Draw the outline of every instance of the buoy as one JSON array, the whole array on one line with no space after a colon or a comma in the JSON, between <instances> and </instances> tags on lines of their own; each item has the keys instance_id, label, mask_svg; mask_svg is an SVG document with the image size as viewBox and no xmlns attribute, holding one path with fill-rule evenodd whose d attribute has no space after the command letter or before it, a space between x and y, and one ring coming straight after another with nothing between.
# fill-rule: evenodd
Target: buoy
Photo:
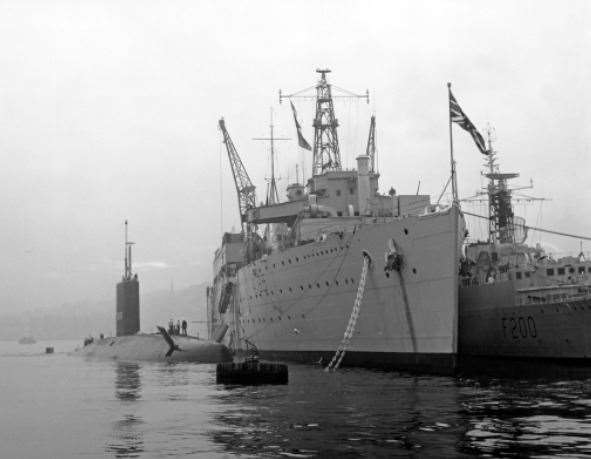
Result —
<instances>
[{"instance_id":1,"label":"buoy","mask_svg":"<svg viewBox=\"0 0 591 459\"><path fill-rule=\"evenodd\" d=\"M218 363L216 369L216 382L226 384L254 385L267 384L288 384L288 369L287 365L278 363L263 363L254 357L241 362Z\"/></svg>"},{"instance_id":2,"label":"buoy","mask_svg":"<svg viewBox=\"0 0 591 459\"><path fill-rule=\"evenodd\" d=\"M54 348L51 346L49 346L45 348L45 352L46 354L50 354L54 353Z\"/></svg>"}]
</instances>

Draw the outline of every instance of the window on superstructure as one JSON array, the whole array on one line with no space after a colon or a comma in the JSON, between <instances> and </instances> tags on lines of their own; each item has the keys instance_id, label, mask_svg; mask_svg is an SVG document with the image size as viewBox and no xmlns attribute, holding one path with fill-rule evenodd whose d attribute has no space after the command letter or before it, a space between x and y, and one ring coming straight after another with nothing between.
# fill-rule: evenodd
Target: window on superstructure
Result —
<instances>
[{"instance_id":1,"label":"window on superstructure","mask_svg":"<svg viewBox=\"0 0 591 459\"><path fill-rule=\"evenodd\" d=\"M546 273L549 276L553 276L554 274L554 269L552 268L547 268Z\"/></svg>"},{"instance_id":2,"label":"window on superstructure","mask_svg":"<svg viewBox=\"0 0 591 459\"><path fill-rule=\"evenodd\" d=\"M528 271L525 272L525 277L528 278L530 277L530 272Z\"/></svg>"},{"instance_id":3,"label":"window on superstructure","mask_svg":"<svg viewBox=\"0 0 591 459\"><path fill-rule=\"evenodd\" d=\"M580 273L584 273L585 271L585 267L583 266L579 266L578 268L578 272Z\"/></svg>"},{"instance_id":4,"label":"window on superstructure","mask_svg":"<svg viewBox=\"0 0 591 459\"><path fill-rule=\"evenodd\" d=\"M337 216L342 217L343 213L342 211L337 211Z\"/></svg>"},{"instance_id":5,"label":"window on superstructure","mask_svg":"<svg viewBox=\"0 0 591 459\"><path fill-rule=\"evenodd\" d=\"M565 273L565 268L563 267L557 269L557 274L560 275L564 275Z\"/></svg>"},{"instance_id":6,"label":"window on superstructure","mask_svg":"<svg viewBox=\"0 0 591 459\"><path fill-rule=\"evenodd\" d=\"M522 273L520 271L516 271L515 274L516 279L522 279Z\"/></svg>"},{"instance_id":7,"label":"window on superstructure","mask_svg":"<svg viewBox=\"0 0 591 459\"><path fill-rule=\"evenodd\" d=\"M569 270L570 273L574 273L575 271L574 267L570 267Z\"/></svg>"},{"instance_id":8,"label":"window on superstructure","mask_svg":"<svg viewBox=\"0 0 591 459\"><path fill-rule=\"evenodd\" d=\"M338 189L336 191L336 196L341 196L341 191L342 190Z\"/></svg>"},{"instance_id":9,"label":"window on superstructure","mask_svg":"<svg viewBox=\"0 0 591 459\"><path fill-rule=\"evenodd\" d=\"M591 267L590 265L587 269L588 272L591 273Z\"/></svg>"},{"instance_id":10,"label":"window on superstructure","mask_svg":"<svg viewBox=\"0 0 591 459\"><path fill-rule=\"evenodd\" d=\"M349 191L352 196L355 192L354 188L349 188Z\"/></svg>"}]
</instances>

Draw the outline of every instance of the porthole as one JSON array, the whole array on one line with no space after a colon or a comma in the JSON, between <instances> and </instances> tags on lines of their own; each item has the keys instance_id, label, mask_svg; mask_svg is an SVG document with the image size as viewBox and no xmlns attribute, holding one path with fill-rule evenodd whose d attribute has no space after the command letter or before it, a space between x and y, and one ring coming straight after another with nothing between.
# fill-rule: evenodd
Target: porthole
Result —
<instances>
[{"instance_id":1,"label":"porthole","mask_svg":"<svg viewBox=\"0 0 591 459\"><path fill-rule=\"evenodd\" d=\"M312 285L310 284L308 284L308 288L311 289L312 289Z\"/></svg>"},{"instance_id":2,"label":"porthole","mask_svg":"<svg viewBox=\"0 0 591 459\"><path fill-rule=\"evenodd\" d=\"M304 288L301 284L300 286L300 290L302 290L303 292Z\"/></svg>"},{"instance_id":3,"label":"porthole","mask_svg":"<svg viewBox=\"0 0 591 459\"><path fill-rule=\"evenodd\" d=\"M412 269L413 273L414 274L418 273L417 272L416 268L414 268Z\"/></svg>"},{"instance_id":4,"label":"porthole","mask_svg":"<svg viewBox=\"0 0 591 459\"><path fill-rule=\"evenodd\" d=\"M408 235L408 229L406 228L404 228L404 231L405 235Z\"/></svg>"},{"instance_id":5,"label":"porthole","mask_svg":"<svg viewBox=\"0 0 591 459\"><path fill-rule=\"evenodd\" d=\"M339 281L337 280L335 280L335 285L339 286Z\"/></svg>"},{"instance_id":6,"label":"porthole","mask_svg":"<svg viewBox=\"0 0 591 459\"><path fill-rule=\"evenodd\" d=\"M326 281L325 283L328 288L330 285L329 281Z\"/></svg>"},{"instance_id":7,"label":"porthole","mask_svg":"<svg viewBox=\"0 0 591 459\"><path fill-rule=\"evenodd\" d=\"M320 288L320 283L316 283L317 288Z\"/></svg>"}]
</instances>

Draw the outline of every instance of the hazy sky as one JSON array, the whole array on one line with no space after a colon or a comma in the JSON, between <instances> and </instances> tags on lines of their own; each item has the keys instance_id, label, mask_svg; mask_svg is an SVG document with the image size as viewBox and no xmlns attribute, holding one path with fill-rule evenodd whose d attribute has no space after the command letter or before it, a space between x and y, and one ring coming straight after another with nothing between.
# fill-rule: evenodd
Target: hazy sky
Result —
<instances>
[{"instance_id":1,"label":"hazy sky","mask_svg":"<svg viewBox=\"0 0 591 459\"><path fill-rule=\"evenodd\" d=\"M275 107L276 134L296 137L288 104L278 105L278 89L290 92L316 84L316 67L332 68L331 83L357 92L370 91L371 102L337 101L342 156L349 166L364 148L371 113L376 113L382 191L393 185L400 193L414 193L421 179L421 191L437 196L447 180L449 167L448 111L446 82L450 80L459 103L483 133L488 122L495 127L502 169L521 172L520 185L534 181L535 189L526 192L553 200L528 206L529 223L584 235L591 235L591 160L591 7L589 2L499 1L268 1L0 1L0 177L1 271L0 312L82 299L111 298L121 273L123 221L129 219L139 274L145 291L208 281L212 255L223 231L239 223L231 175L216 122L222 116L262 199L268 167L266 145L251 138L268 135L269 107ZM482 159L468 134L455 127L454 133L460 195L472 195L482 183ZM294 164L303 160L309 173L311 159L292 141L278 144L281 190L294 175ZM299 100L297 106L306 137L312 138L313 103ZM556 251L578 251L578 241L544 236L541 240Z\"/></svg>"}]
</instances>

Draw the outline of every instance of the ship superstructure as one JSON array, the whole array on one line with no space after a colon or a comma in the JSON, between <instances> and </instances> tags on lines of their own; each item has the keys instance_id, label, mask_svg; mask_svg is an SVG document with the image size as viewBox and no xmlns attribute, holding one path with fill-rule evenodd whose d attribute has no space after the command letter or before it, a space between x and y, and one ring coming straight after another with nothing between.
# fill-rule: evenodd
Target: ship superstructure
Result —
<instances>
[{"instance_id":1,"label":"ship superstructure","mask_svg":"<svg viewBox=\"0 0 591 459\"><path fill-rule=\"evenodd\" d=\"M246 343L256 346L263 356L327 364L346 334L350 334L343 364L450 371L454 369L457 351L457 292L459 259L465 231L463 218L457 205L444 208L432 205L428 195L399 195L393 189L386 195L379 191L379 177L375 165L375 117L371 119L367 148L356 159L357 169L345 170L341 162L331 85L327 81L328 70L319 70L320 77L315 87L316 113L314 119L313 174L306 184L289 183L285 201L256 206L253 187L222 119L220 125L234 175L242 224L241 233L226 233L214 257L214 281L207 291L209 333L212 338L223 338L232 349L244 349ZM352 313L353 306L361 295L362 310ZM270 224L274 231L260 231ZM285 97L294 98L302 93L295 93Z\"/></svg>"},{"instance_id":2,"label":"ship superstructure","mask_svg":"<svg viewBox=\"0 0 591 459\"><path fill-rule=\"evenodd\" d=\"M494 153L491 147L487 176L489 182L485 191L489 208L489 235L486 241L467 244L461 272L460 299L460 353L469 356L513 357L565 359L588 359L591 354L591 263L583 254L555 259L538 244L533 247L525 243L529 229L524 219L514 215L512 202L515 189L510 187L509 181L518 177L518 173L501 173L495 163Z\"/></svg>"}]
</instances>

